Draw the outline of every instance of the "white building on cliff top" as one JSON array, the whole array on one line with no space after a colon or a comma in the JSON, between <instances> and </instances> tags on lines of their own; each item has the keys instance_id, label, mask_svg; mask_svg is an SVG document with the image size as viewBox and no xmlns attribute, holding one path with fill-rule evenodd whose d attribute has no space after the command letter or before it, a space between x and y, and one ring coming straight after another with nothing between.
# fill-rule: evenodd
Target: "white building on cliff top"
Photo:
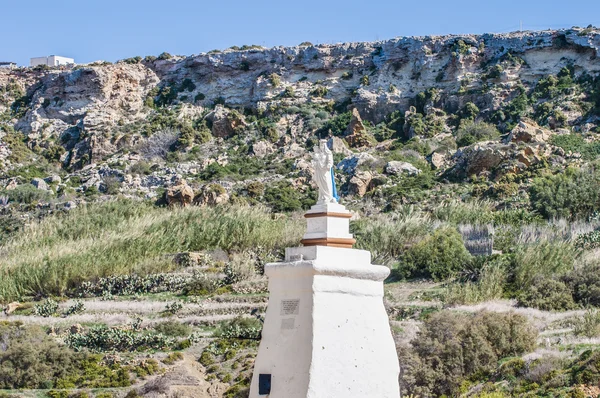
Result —
<instances>
[{"instance_id":1,"label":"white building on cliff top","mask_svg":"<svg viewBox=\"0 0 600 398\"><path fill-rule=\"evenodd\" d=\"M75 64L74 58L61 57L63 56L50 55L52 56L40 57L35 57L30 59L30 66L33 67L40 65L57 66Z\"/></svg>"}]
</instances>

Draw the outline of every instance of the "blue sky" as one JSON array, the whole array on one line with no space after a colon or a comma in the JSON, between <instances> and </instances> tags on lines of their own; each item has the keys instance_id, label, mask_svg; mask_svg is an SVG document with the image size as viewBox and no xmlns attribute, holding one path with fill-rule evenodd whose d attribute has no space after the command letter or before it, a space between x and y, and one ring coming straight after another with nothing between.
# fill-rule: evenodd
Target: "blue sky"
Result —
<instances>
[{"instance_id":1,"label":"blue sky","mask_svg":"<svg viewBox=\"0 0 600 398\"><path fill-rule=\"evenodd\" d=\"M0 0L0 61L12 61L26 66L30 57L57 54L75 58L80 63L102 60L114 61L131 56L157 55L164 51L174 54L188 55L245 44L258 44L266 46L294 45L307 40L315 44L385 39L401 36L465 33L505 32L518 30L521 21L525 30L594 25L600 27L600 1L580 0L572 2L551 0L510 0L394 1L390 0L332 1L321 0L281 1L248 0L244 1L156 0L30 0L26 1Z\"/></svg>"}]
</instances>

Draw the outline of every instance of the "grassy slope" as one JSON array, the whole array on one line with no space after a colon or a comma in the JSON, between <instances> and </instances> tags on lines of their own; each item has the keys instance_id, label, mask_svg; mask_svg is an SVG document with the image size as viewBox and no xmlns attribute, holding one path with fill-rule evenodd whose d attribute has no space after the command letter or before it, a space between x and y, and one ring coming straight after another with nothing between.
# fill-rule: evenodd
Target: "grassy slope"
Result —
<instances>
[{"instance_id":1,"label":"grassy slope","mask_svg":"<svg viewBox=\"0 0 600 398\"><path fill-rule=\"evenodd\" d=\"M115 201L83 207L63 216L51 217L27 227L0 249L0 301L6 301L26 295L48 294L61 295L82 281L110 275L137 273L167 272L172 269L172 254L218 248L226 250L237 251L252 248L280 249L297 243L302 233L299 222L294 218L276 218L260 207L241 207L165 209L138 202Z\"/></svg>"}]
</instances>

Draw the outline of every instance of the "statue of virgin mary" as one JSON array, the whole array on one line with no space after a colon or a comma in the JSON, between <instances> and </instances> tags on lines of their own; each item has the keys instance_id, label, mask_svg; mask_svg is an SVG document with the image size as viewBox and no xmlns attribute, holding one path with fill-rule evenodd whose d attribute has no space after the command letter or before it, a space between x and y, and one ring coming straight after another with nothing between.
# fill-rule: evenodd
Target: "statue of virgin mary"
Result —
<instances>
[{"instance_id":1,"label":"statue of virgin mary","mask_svg":"<svg viewBox=\"0 0 600 398\"><path fill-rule=\"evenodd\" d=\"M330 149L328 148L326 140L320 140L319 145L314 149L313 158L314 173L313 178L319 189L317 205L332 203L337 203L335 188L332 171L333 163L333 155Z\"/></svg>"}]
</instances>

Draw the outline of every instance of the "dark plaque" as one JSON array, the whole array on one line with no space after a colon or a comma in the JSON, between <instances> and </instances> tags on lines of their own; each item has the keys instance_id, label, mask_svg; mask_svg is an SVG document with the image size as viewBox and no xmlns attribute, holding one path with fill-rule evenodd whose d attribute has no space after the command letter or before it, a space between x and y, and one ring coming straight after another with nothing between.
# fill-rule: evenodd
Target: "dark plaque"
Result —
<instances>
[{"instance_id":1,"label":"dark plaque","mask_svg":"<svg viewBox=\"0 0 600 398\"><path fill-rule=\"evenodd\" d=\"M266 395L270 394L271 390L271 374L259 374L259 381L258 385L259 389L259 395Z\"/></svg>"}]
</instances>

